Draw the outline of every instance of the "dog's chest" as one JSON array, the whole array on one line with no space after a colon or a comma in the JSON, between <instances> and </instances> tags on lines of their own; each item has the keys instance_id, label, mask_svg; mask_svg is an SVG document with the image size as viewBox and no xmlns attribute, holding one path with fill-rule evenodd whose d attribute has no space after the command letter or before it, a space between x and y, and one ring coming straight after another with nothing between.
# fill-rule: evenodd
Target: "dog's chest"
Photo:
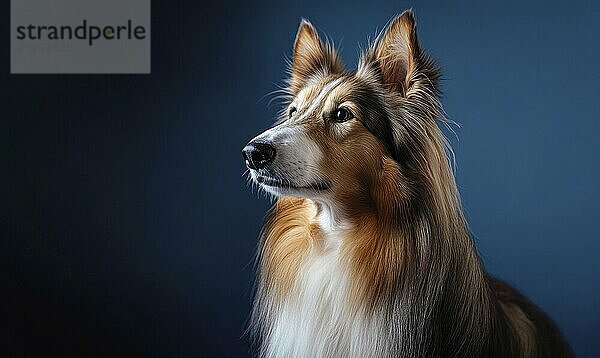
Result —
<instances>
[{"instance_id":1,"label":"dog's chest","mask_svg":"<svg viewBox=\"0 0 600 358\"><path fill-rule=\"evenodd\" d=\"M350 278L350 269L341 259L339 245L334 241L328 240L329 246L323 250L314 250L302 263L294 288L286 297L283 303L277 310L268 342L268 357L298 357L369 356L374 350L368 345L377 342L375 324L350 302L349 292Z\"/></svg>"}]
</instances>

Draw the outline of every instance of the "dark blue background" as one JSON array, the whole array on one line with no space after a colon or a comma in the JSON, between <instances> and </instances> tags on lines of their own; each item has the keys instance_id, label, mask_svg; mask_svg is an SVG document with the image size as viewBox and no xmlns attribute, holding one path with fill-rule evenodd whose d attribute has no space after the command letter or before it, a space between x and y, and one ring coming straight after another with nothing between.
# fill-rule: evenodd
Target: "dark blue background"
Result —
<instances>
[{"instance_id":1,"label":"dark blue background","mask_svg":"<svg viewBox=\"0 0 600 358\"><path fill-rule=\"evenodd\" d=\"M463 125L451 139L457 157L457 177L465 209L486 266L494 274L515 285L555 319L581 358L600 354L600 273L598 221L600 217L600 97L597 84L600 79L600 4L538 1L525 4L465 2L341 2L327 5L319 1L296 3L277 1L260 5L244 2L154 1L152 11L152 75L9 75L9 52L2 51L0 135L0 280L3 284L0 350L33 353L128 355L153 353L172 356L245 356L249 346L244 334L252 298L253 260L260 224L269 203L246 187L240 149L250 137L269 126L279 107L261 98L281 83L300 16L308 18L342 47L343 58L353 67L361 46L396 13L413 6L417 14L420 42L442 64L445 74L443 103L450 117ZM8 2L3 2L2 38L8 50Z\"/></svg>"}]
</instances>

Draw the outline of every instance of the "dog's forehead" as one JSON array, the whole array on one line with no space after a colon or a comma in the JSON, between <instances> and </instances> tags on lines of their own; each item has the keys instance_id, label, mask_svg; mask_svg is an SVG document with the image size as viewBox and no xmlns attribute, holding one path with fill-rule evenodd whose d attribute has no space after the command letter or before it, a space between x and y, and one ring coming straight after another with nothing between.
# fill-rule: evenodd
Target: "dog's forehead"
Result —
<instances>
[{"instance_id":1,"label":"dog's forehead","mask_svg":"<svg viewBox=\"0 0 600 358\"><path fill-rule=\"evenodd\" d=\"M336 78L326 77L316 77L309 80L306 84L299 92L296 97L296 99L299 105L306 104L315 100L319 95L327 84L333 81Z\"/></svg>"},{"instance_id":2,"label":"dog's forehead","mask_svg":"<svg viewBox=\"0 0 600 358\"><path fill-rule=\"evenodd\" d=\"M302 112L312 112L320 108L332 98L336 98L339 97L345 93L347 94L352 92L353 84L352 76L349 73L344 75L340 75L314 79L308 82L297 94L294 101L296 107Z\"/></svg>"}]
</instances>

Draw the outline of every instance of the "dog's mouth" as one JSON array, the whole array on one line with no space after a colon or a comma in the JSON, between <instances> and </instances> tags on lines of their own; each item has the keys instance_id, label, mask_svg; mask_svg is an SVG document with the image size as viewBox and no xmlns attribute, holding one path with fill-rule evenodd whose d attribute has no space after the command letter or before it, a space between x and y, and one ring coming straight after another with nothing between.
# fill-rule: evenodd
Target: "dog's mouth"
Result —
<instances>
[{"instance_id":1,"label":"dog's mouth","mask_svg":"<svg viewBox=\"0 0 600 358\"><path fill-rule=\"evenodd\" d=\"M306 185L299 186L284 180L273 178L272 177L260 174L255 175L255 180L262 185L275 188L284 189L306 190L319 191L324 191L329 190L330 186L330 182L317 182Z\"/></svg>"}]
</instances>

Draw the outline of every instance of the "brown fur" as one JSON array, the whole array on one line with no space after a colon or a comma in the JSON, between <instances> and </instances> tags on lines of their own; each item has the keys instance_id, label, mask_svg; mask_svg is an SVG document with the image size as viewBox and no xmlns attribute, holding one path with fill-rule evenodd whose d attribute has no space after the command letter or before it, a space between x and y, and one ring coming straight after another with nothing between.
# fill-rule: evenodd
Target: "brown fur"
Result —
<instances>
[{"instance_id":1,"label":"brown fur","mask_svg":"<svg viewBox=\"0 0 600 358\"><path fill-rule=\"evenodd\" d=\"M274 290L279 296L290 290L298 271L299 265L310 248L318 242L319 228L311 219L314 215L313 205L305 199L295 198L283 198L277 202L273 209L272 220L269 224L270 230L265 233L263 249L261 256L265 258L263 265L268 281L272 283Z\"/></svg>"}]
</instances>

